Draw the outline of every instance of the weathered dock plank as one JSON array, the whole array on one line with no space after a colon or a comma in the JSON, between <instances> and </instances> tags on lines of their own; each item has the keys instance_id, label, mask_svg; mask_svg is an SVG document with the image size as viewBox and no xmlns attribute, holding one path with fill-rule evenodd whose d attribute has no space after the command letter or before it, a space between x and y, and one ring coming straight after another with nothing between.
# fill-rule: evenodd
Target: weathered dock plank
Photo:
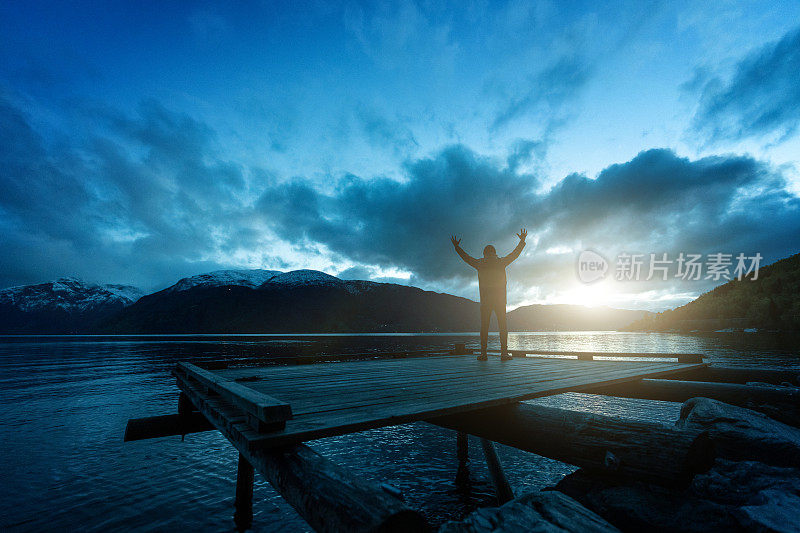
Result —
<instances>
[{"instance_id":1,"label":"weathered dock plank","mask_svg":"<svg viewBox=\"0 0 800 533\"><path fill-rule=\"evenodd\" d=\"M423 358L380 360L288 367L233 368L204 371L226 386L225 399L240 407L236 397L229 397L230 391L248 389L247 396L266 397L290 406L293 417L285 420L285 427L268 432L257 432L242 427L239 436L249 449L266 448L289 445L318 438L501 405L561 392L629 381L647 377L660 377L688 371L705 365L658 361L590 361L540 358L502 363L497 360L482 362L468 356L439 356ZM177 374L180 388L189 394L188 388L196 389L185 376Z\"/></svg>"},{"instance_id":2,"label":"weathered dock plank","mask_svg":"<svg viewBox=\"0 0 800 533\"><path fill-rule=\"evenodd\" d=\"M248 387L244 386L221 375L211 370L207 370L186 362L179 362L175 369L175 373L200 382L210 391L220 395L266 424L281 423L292 417L291 405Z\"/></svg>"}]
</instances>

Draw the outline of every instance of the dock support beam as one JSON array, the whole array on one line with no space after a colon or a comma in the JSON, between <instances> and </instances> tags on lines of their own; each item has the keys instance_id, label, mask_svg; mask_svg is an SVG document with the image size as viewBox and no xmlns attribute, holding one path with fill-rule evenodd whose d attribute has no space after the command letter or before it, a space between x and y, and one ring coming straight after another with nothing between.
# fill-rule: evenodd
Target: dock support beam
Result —
<instances>
[{"instance_id":1,"label":"dock support beam","mask_svg":"<svg viewBox=\"0 0 800 533\"><path fill-rule=\"evenodd\" d=\"M199 432L217 430L201 413L195 412L185 415L175 414L150 417L128 420L124 436L124 442L169 436L182 435Z\"/></svg>"},{"instance_id":2,"label":"dock support beam","mask_svg":"<svg viewBox=\"0 0 800 533\"><path fill-rule=\"evenodd\" d=\"M191 401L188 397L184 392L180 392L178 402L178 414L184 416L189 416L192 412L196 412L197 410L194 406Z\"/></svg>"},{"instance_id":3,"label":"dock support beam","mask_svg":"<svg viewBox=\"0 0 800 533\"><path fill-rule=\"evenodd\" d=\"M251 527L253 519L253 499L254 477L254 468L246 458L240 452L238 461L235 503L234 521L239 531L244 531Z\"/></svg>"},{"instance_id":4,"label":"dock support beam","mask_svg":"<svg viewBox=\"0 0 800 533\"><path fill-rule=\"evenodd\" d=\"M495 447L493 442L485 438L481 438L481 442L486 459L489 472L494 486L498 504L502 505L514 498L513 490L507 480L496 452Z\"/></svg>"},{"instance_id":5,"label":"dock support beam","mask_svg":"<svg viewBox=\"0 0 800 533\"><path fill-rule=\"evenodd\" d=\"M458 431L457 434L457 444L456 442L458 465L456 476L456 483L460 485L468 481L469 475L468 435L464 432Z\"/></svg>"}]
</instances>

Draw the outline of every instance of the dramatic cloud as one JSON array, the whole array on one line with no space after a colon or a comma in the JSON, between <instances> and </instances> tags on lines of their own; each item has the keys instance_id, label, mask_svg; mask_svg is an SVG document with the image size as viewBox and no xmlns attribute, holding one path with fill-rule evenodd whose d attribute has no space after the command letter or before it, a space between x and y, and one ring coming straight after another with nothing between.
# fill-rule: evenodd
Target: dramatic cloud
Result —
<instances>
[{"instance_id":1,"label":"dramatic cloud","mask_svg":"<svg viewBox=\"0 0 800 533\"><path fill-rule=\"evenodd\" d=\"M800 123L800 27L789 32L778 41L762 47L738 63L731 78L725 81L717 77L700 76L687 85L687 89L699 88L701 96L700 106L694 118L693 128L708 136L711 141L726 139L739 139L752 136L768 136L777 135L780 140L795 133Z\"/></svg>"},{"instance_id":2,"label":"dramatic cloud","mask_svg":"<svg viewBox=\"0 0 800 533\"><path fill-rule=\"evenodd\" d=\"M800 225L800 201L786 190L786 184L779 172L764 163L745 156L709 157L693 161L662 149L645 151L630 161L608 167L595 179L573 173L548 192L537 194L535 176L515 173L514 168L480 156L463 146L452 146L429 158L407 164L405 181L346 177L325 193L301 181L271 186L256 204L266 223L285 239L321 243L333 252L356 262L404 269L431 283L461 277L466 281L471 275L449 248L448 233L463 235L465 248L478 256L483 246L491 242L506 250L514 245L513 231L522 226L530 228L532 245L516 267L515 280L528 288L545 286L548 291L573 284L576 253L585 247L601 251L611 258L619 252L668 253L760 253L772 260L794 253L800 246L800 235L790 233L779 239L784 230ZM636 289L668 289L667 285L654 284Z\"/></svg>"},{"instance_id":3,"label":"dramatic cloud","mask_svg":"<svg viewBox=\"0 0 800 533\"><path fill-rule=\"evenodd\" d=\"M463 234L474 244L512 235L515 227L523 218L523 210L533 203L535 181L532 176L518 174L474 153L462 146L451 146L433 157L410 162L406 166L407 181L402 182L385 178L363 179L353 176L342 178L331 192L322 193L304 181L296 180L288 184L277 183L265 192L258 203L258 209L277 234L289 240L307 240L322 243L331 250L355 261L410 270L421 277L431 280L457 275L461 267L450 259L449 234ZM511 243L507 237L503 244Z\"/></svg>"},{"instance_id":4,"label":"dramatic cloud","mask_svg":"<svg viewBox=\"0 0 800 533\"><path fill-rule=\"evenodd\" d=\"M31 128L28 118L7 100L0 100L0 187L5 193L0 196L2 263L0 284L7 285L75 274L106 280L116 275L123 281L150 284L159 278L186 272L188 264L217 266L216 257L221 241L240 231L241 197L246 191L245 177L239 167L214 158L213 133L204 125L184 115L171 113L156 103L145 103L135 119L108 112L94 112L92 120L105 125L107 137L93 137L79 146L48 143Z\"/></svg>"},{"instance_id":5,"label":"dramatic cloud","mask_svg":"<svg viewBox=\"0 0 800 533\"><path fill-rule=\"evenodd\" d=\"M550 228L542 242L546 247L581 242L585 245L610 246L615 242L623 246L658 248L651 251L731 249L746 242L748 252L768 245L773 252L776 227L789 227L797 221L799 200L785 189L786 184L780 173L763 163L746 156L713 156L694 161L678 157L670 150L654 149L642 153L627 163L613 165L602 171L596 179L574 174L567 177L551 190L541 202L538 217ZM786 249L782 243L777 248Z\"/></svg>"},{"instance_id":6,"label":"dramatic cloud","mask_svg":"<svg viewBox=\"0 0 800 533\"><path fill-rule=\"evenodd\" d=\"M692 160L665 149L646 150L627 162L608 166L594 178L571 173L548 190L535 170L547 145L522 139L511 146L507 158L487 157L463 145L451 145L426 157L407 160L396 178L336 174L324 179L285 176L229 162L218 150L215 131L202 122L151 101L130 116L106 109L83 111L102 134L74 138L72 143L47 141L32 125L32 120L7 100L0 100L0 122L0 234L2 285L33 282L65 275L79 275L91 280L133 282L147 287L162 286L182 276L221 267L320 268L349 277L405 282L473 296L474 274L453 254L448 235L461 235L465 249L477 256L488 242L507 253L514 245L519 227L530 229L529 247L513 269L511 302L552 298L576 286L575 260L581 249L592 248L612 260L617 253L762 253L768 262L795 253L800 246L800 202L788 189L779 169L747 156L716 156ZM680 286L678 282L629 285L624 289L653 298L695 293L716 283L706 281Z\"/></svg>"}]
</instances>

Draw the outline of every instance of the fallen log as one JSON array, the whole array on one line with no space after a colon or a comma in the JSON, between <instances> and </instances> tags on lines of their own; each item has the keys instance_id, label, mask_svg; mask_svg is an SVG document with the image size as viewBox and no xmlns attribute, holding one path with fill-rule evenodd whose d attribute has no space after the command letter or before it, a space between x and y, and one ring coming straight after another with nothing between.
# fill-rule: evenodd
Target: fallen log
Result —
<instances>
[{"instance_id":1,"label":"fallen log","mask_svg":"<svg viewBox=\"0 0 800 533\"><path fill-rule=\"evenodd\" d=\"M785 370L742 367L720 367L713 364L705 367L688 370L674 375L674 379L691 381L718 382L745 384L749 382L761 382L776 385L787 383L797 386L800 382L800 370ZM664 379L670 379L669 375Z\"/></svg>"},{"instance_id":2,"label":"fallen log","mask_svg":"<svg viewBox=\"0 0 800 533\"><path fill-rule=\"evenodd\" d=\"M179 414L148 417L128 420L125 431L124 442L169 436L184 435L197 432L217 430L200 412L190 412L186 414Z\"/></svg>"},{"instance_id":3,"label":"fallen log","mask_svg":"<svg viewBox=\"0 0 800 533\"><path fill-rule=\"evenodd\" d=\"M576 531L592 533L610 533L620 531L595 513L590 511L571 498L562 493L554 491L541 491L529 493L511 501L498 508L485 508L477 510L461 522L447 522L440 528L439 533L494 533L520 531Z\"/></svg>"},{"instance_id":4,"label":"fallen log","mask_svg":"<svg viewBox=\"0 0 800 533\"><path fill-rule=\"evenodd\" d=\"M688 381L665 379L644 379L637 381L608 385L585 391L591 393L619 397L681 402L697 397L709 398L761 412L772 418L791 425L800 426L800 388L765 385L746 385L727 383Z\"/></svg>"},{"instance_id":5,"label":"fallen log","mask_svg":"<svg viewBox=\"0 0 800 533\"><path fill-rule=\"evenodd\" d=\"M623 477L638 478L665 485L686 485L696 473L708 470L713 462L713 448L704 431L567 410L537 405L517 403L508 405L433 418L429 422L477 436L591 470Z\"/></svg>"},{"instance_id":6,"label":"fallen log","mask_svg":"<svg viewBox=\"0 0 800 533\"><path fill-rule=\"evenodd\" d=\"M713 443L717 454L721 457L732 460L753 460L776 466L800 467L800 429L775 421L763 414L747 409L706 398L694 398L685 402L681 409L680 417L675 426L681 428L705 431Z\"/></svg>"}]
</instances>

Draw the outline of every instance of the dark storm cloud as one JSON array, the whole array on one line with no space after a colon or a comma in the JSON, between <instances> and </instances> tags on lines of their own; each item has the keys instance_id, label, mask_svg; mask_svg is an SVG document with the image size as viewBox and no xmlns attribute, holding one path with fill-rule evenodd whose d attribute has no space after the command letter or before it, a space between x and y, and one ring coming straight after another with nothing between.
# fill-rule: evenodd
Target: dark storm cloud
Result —
<instances>
[{"instance_id":1,"label":"dark storm cloud","mask_svg":"<svg viewBox=\"0 0 800 533\"><path fill-rule=\"evenodd\" d=\"M678 157L671 150L653 149L641 153L629 162L608 166L594 180L578 174L568 176L554 187L540 205L540 216L551 228L550 234L554 244L568 240L592 238L604 241L604 235L611 234L614 238L621 233L628 241L670 244L674 240L685 246L706 248L713 243L722 246L730 237L725 230L732 220L743 217L756 221L765 210L775 217L791 213L796 216L797 199L787 192L782 177L767 165L745 156L714 156L693 161ZM698 237L710 232L717 233L704 241ZM753 226L752 233L763 230L769 233L769 229Z\"/></svg>"},{"instance_id":2,"label":"dark storm cloud","mask_svg":"<svg viewBox=\"0 0 800 533\"><path fill-rule=\"evenodd\" d=\"M694 129L706 135L712 141L776 134L784 138L794 133L800 123L800 27L784 35L779 41L762 47L739 62L731 78L726 81L714 76L698 75L684 86L689 90L699 90L701 96L700 105L693 122Z\"/></svg>"},{"instance_id":3,"label":"dark storm cloud","mask_svg":"<svg viewBox=\"0 0 800 533\"><path fill-rule=\"evenodd\" d=\"M560 246L579 246L611 251L653 252L760 252L773 260L798 251L800 235L788 230L800 225L800 202L785 189L785 181L775 169L750 157L724 156L690 160L663 149L645 151L630 161L608 167L594 180L578 174L570 175L548 192L536 194L534 176L519 174L491 159L483 158L463 146L452 146L432 157L407 164L407 181L383 179L365 180L352 176L342 180L329 192L323 193L302 182L272 186L259 201L258 208L277 233L289 239L321 243L332 251L357 262L407 269L424 280L441 280L468 274L452 252L447 236L453 232L463 237L465 249L479 256L484 245L491 242L509 251L514 244L513 231L525 225L540 239L521 262L528 265L517 274L530 284L539 283L555 263L558 275L571 272L575 256L552 257L543 251Z\"/></svg>"},{"instance_id":4,"label":"dark storm cloud","mask_svg":"<svg viewBox=\"0 0 800 533\"><path fill-rule=\"evenodd\" d=\"M451 146L434 156L406 164L407 181L401 182L385 178L365 180L352 176L342 179L331 193L321 193L304 182L278 184L266 191L258 204L259 210L278 233L292 240L304 239L322 243L338 254L360 262L405 268L426 279L448 277L458 272L458 265L442 259L450 255L448 233L468 235L471 242L482 242L511 234L521 215L520 209L532 203L534 181L530 175L520 175L479 156L463 146Z\"/></svg>"},{"instance_id":5,"label":"dark storm cloud","mask_svg":"<svg viewBox=\"0 0 800 533\"><path fill-rule=\"evenodd\" d=\"M97 161L94 169L114 211L114 219L124 227L138 229L143 236L135 241L133 251L147 258L154 255L191 257L209 253L216 248L214 233L235 231L240 206L239 193L245 192L245 182L242 168L216 158L214 133L205 125L185 115L170 112L156 102L145 102L135 118L120 115L98 116L98 120L106 119L118 141L109 138L95 139L91 147Z\"/></svg>"},{"instance_id":6,"label":"dark storm cloud","mask_svg":"<svg viewBox=\"0 0 800 533\"><path fill-rule=\"evenodd\" d=\"M2 165L0 172L0 187L4 193L0 197L0 207L9 219L30 225L37 232L48 233L59 239L82 239L82 233L74 232L74 228L60 224L59 213L49 210L40 211L39 206L43 203L50 206L58 205L67 210L76 211L78 216L86 216L87 212L82 212L90 203L91 195L82 182L69 172L81 163L71 153L63 153L53 156L46 151L42 140L28 123L24 115L9 102L0 96L0 161Z\"/></svg>"},{"instance_id":7,"label":"dark storm cloud","mask_svg":"<svg viewBox=\"0 0 800 533\"><path fill-rule=\"evenodd\" d=\"M213 232L226 232L235 228L241 210L236 195L246 187L241 169L213 158L213 134L207 127L183 115L175 114L152 102L144 104L135 118L104 111L93 111L92 120L104 124L107 136L93 138L78 146L47 143L33 130L28 117L6 99L0 99L0 205L2 232L0 243L5 251L0 286L77 273L92 278L104 278L113 273L124 273L124 277L146 283L162 277L169 279L186 270L189 264L200 262L216 248ZM204 260L207 266L215 266L215 262Z\"/></svg>"}]
</instances>

